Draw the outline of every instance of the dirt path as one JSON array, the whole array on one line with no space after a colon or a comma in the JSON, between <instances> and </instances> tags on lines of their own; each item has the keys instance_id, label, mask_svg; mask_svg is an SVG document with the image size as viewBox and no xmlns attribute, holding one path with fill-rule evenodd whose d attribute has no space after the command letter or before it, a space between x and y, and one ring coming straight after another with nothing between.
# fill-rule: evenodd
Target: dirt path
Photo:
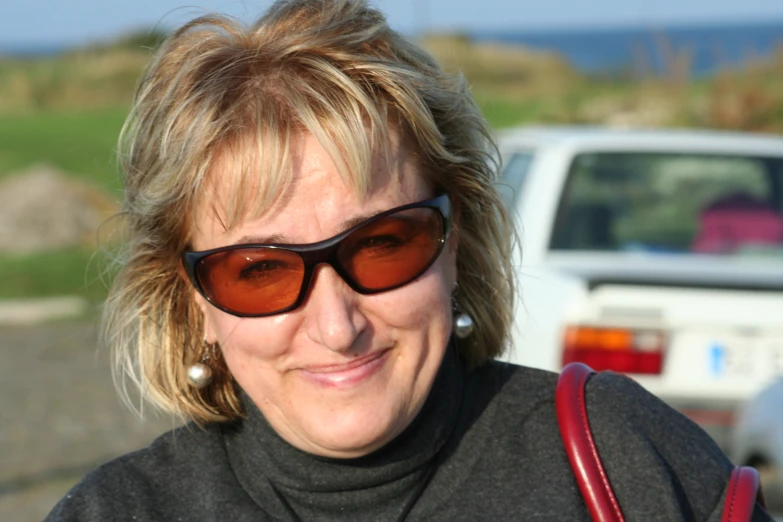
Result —
<instances>
[{"instance_id":1,"label":"dirt path","mask_svg":"<svg viewBox=\"0 0 783 522\"><path fill-rule=\"evenodd\" d=\"M0 327L0 454L0 520L7 522L29 522L42 520L53 506L81 476L100 463L126 452L145 446L157 435L174 426L173 421L161 418L142 421L132 415L115 395L110 374L108 353L97 351L94 325L85 323L61 323L51 325L23 328Z\"/></svg>"}]
</instances>

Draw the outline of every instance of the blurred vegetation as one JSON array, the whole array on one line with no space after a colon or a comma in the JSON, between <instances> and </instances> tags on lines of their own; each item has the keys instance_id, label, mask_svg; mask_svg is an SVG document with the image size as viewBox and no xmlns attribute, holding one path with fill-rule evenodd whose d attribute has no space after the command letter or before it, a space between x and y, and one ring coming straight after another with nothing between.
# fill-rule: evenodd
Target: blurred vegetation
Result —
<instances>
[{"instance_id":1,"label":"blurred vegetation","mask_svg":"<svg viewBox=\"0 0 783 522\"><path fill-rule=\"evenodd\" d=\"M662 74L647 70L652 57L640 56L630 69L596 77L578 73L564 58L551 53L489 43L476 43L463 34L424 36L420 42L449 70L463 72L478 102L491 124L498 128L524 123L575 123L649 127L662 126L699 127L770 132L783 132L783 47L768 60L747 62L744 67L724 70L710 77L698 78L691 76L691 57L686 50L673 49L662 35L659 40L659 55L664 57L665 69ZM73 49L58 55L35 58L0 57L0 177L44 160L117 196L120 186L115 157L115 144L140 73L166 35L159 31L146 31L120 37L114 41ZM97 275L104 258L84 248L27 256L0 255L0 273L5 283L0 288L0 298L74 293L98 299L106 292Z\"/></svg>"},{"instance_id":2,"label":"blurred vegetation","mask_svg":"<svg viewBox=\"0 0 783 522\"><path fill-rule=\"evenodd\" d=\"M17 111L7 114L0 113L0 176L7 175L36 163L47 163L114 193L121 190L115 155L117 138L127 112L127 107L110 106L104 108L64 109Z\"/></svg>"},{"instance_id":3,"label":"blurred vegetation","mask_svg":"<svg viewBox=\"0 0 783 522\"><path fill-rule=\"evenodd\" d=\"M783 44L768 60L750 59L741 67L724 69L711 76L697 78L692 75L692 57L689 49L675 49L663 34L657 35L658 48L655 56L646 56L637 51L636 62L623 70L592 76L578 73L560 56L547 52L497 44L472 42L466 35L433 35L422 40L424 44L446 68L461 71L469 81L476 97L491 123L497 127L526 123L596 124L630 127L680 127L725 129L764 132L783 132L783 91L779 87L783 78ZM663 72L653 72L647 64L663 61Z\"/></svg>"},{"instance_id":4,"label":"blurred vegetation","mask_svg":"<svg viewBox=\"0 0 783 522\"><path fill-rule=\"evenodd\" d=\"M84 248L72 248L39 254L5 254L0 257L0 272L4 284L0 288L0 298L29 298L65 295L78 295L93 303L99 302L106 296L108 283L111 278L107 265L107 260L102 252Z\"/></svg>"}]
</instances>

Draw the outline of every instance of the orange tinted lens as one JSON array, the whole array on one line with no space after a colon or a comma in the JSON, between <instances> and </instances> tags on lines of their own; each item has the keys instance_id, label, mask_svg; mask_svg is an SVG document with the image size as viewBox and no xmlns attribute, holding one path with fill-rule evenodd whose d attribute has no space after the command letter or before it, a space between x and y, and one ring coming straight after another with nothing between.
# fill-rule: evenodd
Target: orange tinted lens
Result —
<instances>
[{"instance_id":1,"label":"orange tinted lens","mask_svg":"<svg viewBox=\"0 0 783 522\"><path fill-rule=\"evenodd\" d=\"M214 304L231 311L249 315L274 313L290 306L297 300L305 273L303 260L298 254L284 250L272 248L246 248L217 253L204 258L196 267L196 274L205 293Z\"/></svg>"},{"instance_id":2,"label":"orange tinted lens","mask_svg":"<svg viewBox=\"0 0 783 522\"><path fill-rule=\"evenodd\" d=\"M443 228L442 218L436 210L428 208L416 208L399 212L369 223L344 239L338 250L338 257L343 268L358 284L368 290L385 290L408 283L420 275L434 260L439 253L442 246Z\"/></svg>"}]
</instances>

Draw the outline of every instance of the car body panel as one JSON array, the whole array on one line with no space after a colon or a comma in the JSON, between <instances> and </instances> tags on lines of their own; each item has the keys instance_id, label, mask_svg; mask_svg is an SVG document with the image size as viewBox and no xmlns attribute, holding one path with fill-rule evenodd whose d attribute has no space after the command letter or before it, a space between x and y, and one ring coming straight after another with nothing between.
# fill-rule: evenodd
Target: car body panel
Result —
<instances>
[{"instance_id":1,"label":"car body panel","mask_svg":"<svg viewBox=\"0 0 783 522\"><path fill-rule=\"evenodd\" d=\"M764 490L769 503L778 510L783 510L783 378L779 378L738 409L736 428L733 435L733 448L732 457L735 462L756 465L762 469L762 478Z\"/></svg>"}]
</instances>

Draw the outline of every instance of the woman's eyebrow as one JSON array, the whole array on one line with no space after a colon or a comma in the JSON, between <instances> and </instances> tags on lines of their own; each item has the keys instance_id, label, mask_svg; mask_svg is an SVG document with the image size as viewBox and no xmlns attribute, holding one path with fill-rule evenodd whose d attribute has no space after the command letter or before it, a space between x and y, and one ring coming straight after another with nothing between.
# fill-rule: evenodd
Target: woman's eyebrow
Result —
<instances>
[{"instance_id":1,"label":"woman's eyebrow","mask_svg":"<svg viewBox=\"0 0 783 522\"><path fill-rule=\"evenodd\" d=\"M285 236L281 234L274 234L268 236L248 235L244 236L237 241L236 244L291 244L292 242Z\"/></svg>"},{"instance_id":2,"label":"woman's eyebrow","mask_svg":"<svg viewBox=\"0 0 783 522\"><path fill-rule=\"evenodd\" d=\"M234 244L295 244L295 242L287 236L282 234L273 234L268 236L250 235L243 236ZM343 231L348 230L386 211L384 209L356 216L342 222L341 229L336 235Z\"/></svg>"},{"instance_id":3,"label":"woman's eyebrow","mask_svg":"<svg viewBox=\"0 0 783 522\"><path fill-rule=\"evenodd\" d=\"M381 210L353 217L347 220L343 221L342 226L343 231L347 230L368 220L386 211L384 210Z\"/></svg>"}]
</instances>

